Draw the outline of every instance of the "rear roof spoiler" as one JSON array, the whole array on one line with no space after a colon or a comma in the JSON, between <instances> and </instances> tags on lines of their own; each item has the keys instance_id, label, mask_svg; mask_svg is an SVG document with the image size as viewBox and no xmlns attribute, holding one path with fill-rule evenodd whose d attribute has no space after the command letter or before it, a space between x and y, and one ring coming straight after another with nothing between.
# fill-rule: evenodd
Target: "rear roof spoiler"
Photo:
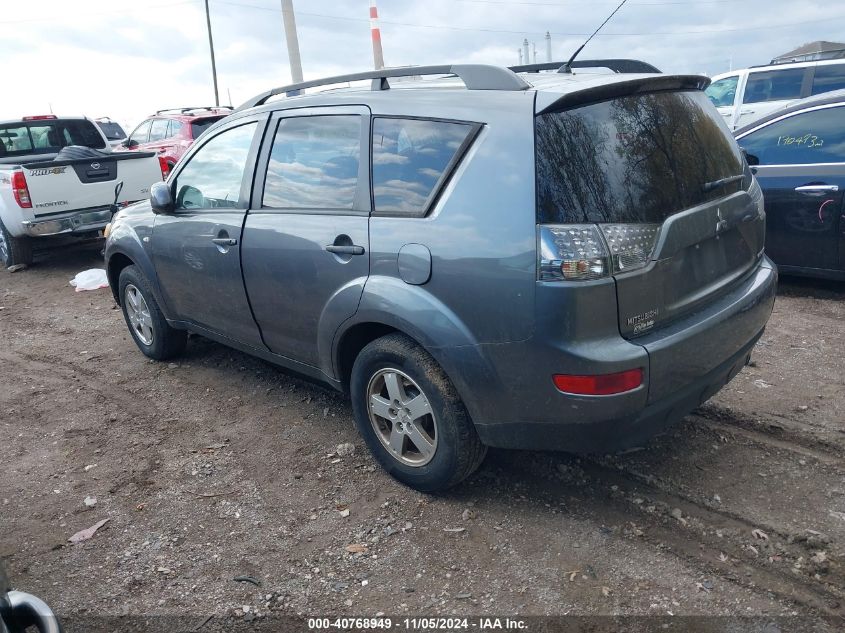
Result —
<instances>
[{"instance_id":1,"label":"rear roof spoiler","mask_svg":"<svg viewBox=\"0 0 845 633\"><path fill-rule=\"evenodd\" d=\"M661 71L651 64L639 60L609 58L611 59L580 60L573 61L568 68L607 68L616 73L632 74L637 73L660 73ZM520 65L508 67L515 73L535 73L548 70L556 70L560 73L567 62L550 62Z\"/></svg>"},{"instance_id":2,"label":"rear roof spoiler","mask_svg":"<svg viewBox=\"0 0 845 633\"><path fill-rule=\"evenodd\" d=\"M537 114L566 110L572 107L605 101L620 97L653 92L691 90L704 90L710 83L710 79L704 76L694 75L662 75L653 77L644 77L602 84L593 87L566 93L558 96L554 92L546 90L537 92Z\"/></svg>"}]
</instances>

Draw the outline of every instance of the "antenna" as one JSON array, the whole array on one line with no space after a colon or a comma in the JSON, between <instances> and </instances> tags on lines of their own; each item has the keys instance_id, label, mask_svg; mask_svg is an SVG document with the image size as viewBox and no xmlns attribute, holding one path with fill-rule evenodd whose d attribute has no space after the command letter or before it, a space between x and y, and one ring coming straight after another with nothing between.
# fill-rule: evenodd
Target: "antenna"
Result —
<instances>
[{"instance_id":1,"label":"antenna","mask_svg":"<svg viewBox=\"0 0 845 633\"><path fill-rule=\"evenodd\" d=\"M593 38L610 20L621 8L628 0L623 0L604 21L573 54L568 61L559 68L558 72L571 74L571 65L579 54L584 48Z\"/></svg>"}]
</instances>

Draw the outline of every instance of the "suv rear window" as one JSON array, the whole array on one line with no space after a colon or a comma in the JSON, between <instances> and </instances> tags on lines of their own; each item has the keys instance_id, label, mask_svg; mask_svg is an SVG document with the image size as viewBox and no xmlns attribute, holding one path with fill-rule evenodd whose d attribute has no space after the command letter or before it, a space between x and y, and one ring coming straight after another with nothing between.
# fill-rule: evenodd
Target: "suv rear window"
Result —
<instances>
[{"instance_id":1,"label":"suv rear window","mask_svg":"<svg viewBox=\"0 0 845 633\"><path fill-rule=\"evenodd\" d=\"M473 131L478 128L472 124L442 121L393 118L376 118L373 123L372 142L372 175L375 214L417 217L423 217L461 154L461 150L469 140Z\"/></svg>"},{"instance_id":2,"label":"suv rear window","mask_svg":"<svg viewBox=\"0 0 845 633\"><path fill-rule=\"evenodd\" d=\"M108 140L121 140L127 136L124 131L118 123L111 121L98 121L96 122Z\"/></svg>"},{"instance_id":3,"label":"suv rear window","mask_svg":"<svg viewBox=\"0 0 845 633\"><path fill-rule=\"evenodd\" d=\"M77 145L100 149L105 148L106 144L102 136L92 122L85 120L68 120L64 121L39 120L37 121L9 124L0 127L0 156L17 156L35 154L57 153L60 149L69 145Z\"/></svg>"},{"instance_id":4,"label":"suv rear window","mask_svg":"<svg viewBox=\"0 0 845 633\"><path fill-rule=\"evenodd\" d=\"M218 116L216 117L207 117L195 120L191 124L191 128L192 138L196 140L205 130L218 121L225 117L223 116Z\"/></svg>"},{"instance_id":5,"label":"suv rear window","mask_svg":"<svg viewBox=\"0 0 845 633\"><path fill-rule=\"evenodd\" d=\"M538 217L539 223L620 222L660 223L671 214L740 190L741 181L706 192L703 184L743 173L744 167L740 151L718 113L703 92L690 92L661 92L624 97L567 110L541 114L536 117L536 158Z\"/></svg>"}]
</instances>

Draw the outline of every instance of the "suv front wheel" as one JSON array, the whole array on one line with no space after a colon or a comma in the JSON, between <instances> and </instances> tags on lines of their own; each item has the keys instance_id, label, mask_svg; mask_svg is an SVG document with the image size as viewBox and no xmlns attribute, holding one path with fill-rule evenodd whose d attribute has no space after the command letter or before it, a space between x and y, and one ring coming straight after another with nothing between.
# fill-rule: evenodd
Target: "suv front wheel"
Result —
<instances>
[{"instance_id":1,"label":"suv front wheel","mask_svg":"<svg viewBox=\"0 0 845 633\"><path fill-rule=\"evenodd\" d=\"M360 352L353 366L350 387L355 422L369 449L389 474L408 486L424 492L433 492L454 486L474 472L483 460L486 451L456 390L436 361L421 347L404 335L394 334L373 341Z\"/></svg>"},{"instance_id":2,"label":"suv front wheel","mask_svg":"<svg viewBox=\"0 0 845 633\"><path fill-rule=\"evenodd\" d=\"M181 353L186 348L187 332L173 328L167 322L154 297L147 279L135 265L129 265L121 271L118 283L120 302L125 320L135 343L145 355L156 360L166 360Z\"/></svg>"}]
</instances>

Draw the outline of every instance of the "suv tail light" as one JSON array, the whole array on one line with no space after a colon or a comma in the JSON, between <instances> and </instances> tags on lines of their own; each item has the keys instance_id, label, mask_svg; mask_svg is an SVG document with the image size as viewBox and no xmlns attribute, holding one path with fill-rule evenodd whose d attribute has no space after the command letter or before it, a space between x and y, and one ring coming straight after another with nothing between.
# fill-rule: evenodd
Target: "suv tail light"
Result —
<instances>
[{"instance_id":1,"label":"suv tail light","mask_svg":"<svg viewBox=\"0 0 845 633\"><path fill-rule=\"evenodd\" d=\"M11 179L11 183L14 199L21 208L32 208L32 205L30 196L24 173L21 171L13 171Z\"/></svg>"},{"instance_id":2,"label":"suv tail light","mask_svg":"<svg viewBox=\"0 0 845 633\"><path fill-rule=\"evenodd\" d=\"M654 250L660 230L660 224L629 224L570 225L539 225L538 233L539 280L544 281L564 280L573 281L597 279L646 266Z\"/></svg>"},{"instance_id":3,"label":"suv tail light","mask_svg":"<svg viewBox=\"0 0 845 633\"><path fill-rule=\"evenodd\" d=\"M158 159L160 164L160 168L162 175L162 180L166 180L167 176L169 175L170 169L169 165L163 157L159 156Z\"/></svg>"}]
</instances>

